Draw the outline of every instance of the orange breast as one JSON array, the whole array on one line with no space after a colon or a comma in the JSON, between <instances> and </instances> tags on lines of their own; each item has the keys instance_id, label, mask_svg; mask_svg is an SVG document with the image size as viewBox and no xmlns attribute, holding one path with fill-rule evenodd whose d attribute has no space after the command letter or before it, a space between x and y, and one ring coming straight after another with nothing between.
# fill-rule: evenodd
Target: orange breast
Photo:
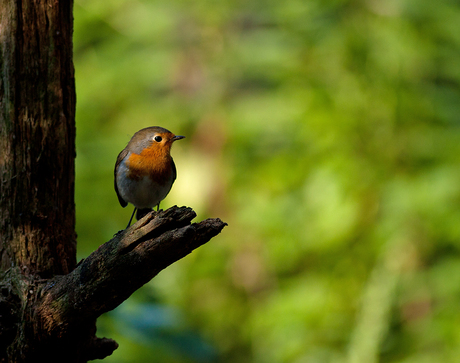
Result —
<instances>
[{"instance_id":1,"label":"orange breast","mask_svg":"<svg viewBox=\"0 0 460 363\"><path fill-rule=\"evenodd\" d=\"M170 180L172 171L172 165L171 167L172 160L168 150L164 150L167 148L161 148L154 144L150 147L145 149L139 154L132 153L126 162L130 173L127 176L131 179L138 180L145 176L149 176L154 181L161 185L165 185Z\"/></svg>"}]
</instances>

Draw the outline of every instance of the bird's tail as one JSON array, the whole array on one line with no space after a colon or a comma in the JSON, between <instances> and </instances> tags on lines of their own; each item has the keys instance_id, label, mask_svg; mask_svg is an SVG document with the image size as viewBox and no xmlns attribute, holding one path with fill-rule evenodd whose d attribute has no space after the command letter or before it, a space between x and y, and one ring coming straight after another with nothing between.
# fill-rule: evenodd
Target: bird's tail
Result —
<instances>
[{"instance_id":1,"label":"bird's tail","mask_svg":"<svg viewBox=\"0 0 460 363\"><path fill-rule=\"evenodd\" d=\"M136 216L137 221L153 210L152 208L147 208L143 209L137 209Z\"/></svg>"}]
</instances>

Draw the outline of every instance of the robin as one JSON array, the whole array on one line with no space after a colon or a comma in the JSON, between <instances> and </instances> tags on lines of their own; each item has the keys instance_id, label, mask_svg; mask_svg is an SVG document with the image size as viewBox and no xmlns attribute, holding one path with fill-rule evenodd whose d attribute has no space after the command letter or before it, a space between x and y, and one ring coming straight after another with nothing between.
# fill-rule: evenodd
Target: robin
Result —
<instances>
[{"instance_id":1,"label":"robin","mask_svg":"<svg viewBox=\"0 0 460 363\"><path fill-rule=\"evenodd\" d=\"M175 164L170 154L171 147L174 141L179 140L185 137L176 135L161 127L155 126L142 129L135 133L127 145L119 154L115 165L114 176L115 189L120 203L123 208L130 202L135 207L128 224L127 228L129 227L136 211L136 218L139 219L149 212L156 206L158 211L160 202L167 196L176 178L176 169Z\"/></svg>"}]
</instances>

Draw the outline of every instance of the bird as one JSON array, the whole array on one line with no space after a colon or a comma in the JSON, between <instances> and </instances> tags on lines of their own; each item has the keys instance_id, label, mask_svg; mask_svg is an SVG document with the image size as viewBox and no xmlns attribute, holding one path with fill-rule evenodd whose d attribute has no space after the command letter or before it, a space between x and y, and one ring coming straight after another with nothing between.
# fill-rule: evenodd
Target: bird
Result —
<instances>
[{"instance_id":1,"label":"bird","mask_svg":"<svg viewBox=\"0 0 460 363\"><path fill-rule=\"evenodd\" d=\"M127 228L131 225L132 220L135 213L138 220L151 211L156 206L158 212L160 203L168 194L176 178L177 174L176 167L170 152L173 143L178 140L185 138L185 136L175 135L165 128L157 126L152 126L140 130L135 133L127 145L119 154L116 161L114 172L114 186L120 205L124 208L130 203L134 206L134 210L129 221Z\"/></svg>"}]
</instances>

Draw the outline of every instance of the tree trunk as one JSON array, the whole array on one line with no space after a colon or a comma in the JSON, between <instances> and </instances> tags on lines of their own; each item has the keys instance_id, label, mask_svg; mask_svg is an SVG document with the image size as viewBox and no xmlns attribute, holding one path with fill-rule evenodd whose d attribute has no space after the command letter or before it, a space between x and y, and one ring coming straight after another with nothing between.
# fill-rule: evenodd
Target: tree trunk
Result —
<instances>
[{"instance_id":1,"label":"tree trunk","mask_svg":"<svg viewBox=\"0 0 460 363\"><path fill-rule=\"evenodd\" d=\"M48 277L69 272L74 268L76 247L74 193L75 123L75 99L74 72L72 60L72 1L1 0L0 19L1 54L0 59L0 171L1 175L0 194L0 237L1 269L20 266L28 270L22 272Z\"/></svg>"},{"instance_id":2,"label":"tree trunk","mask_svg":"<svg viewBox=\"0 0 460 363\"><path fill-rule=\"evenodd\" d=\"M153 212L128 229L118 234L76 267L75 205L74 201L75 115L75 93L72 54L73 2L68 0L0 0L0 266L0 362L84 362L109 355L118 345L112 340L95 338L96 317L118 305L165 267L184 256L220 232L226 224L218 219L210 219L197 224L190 224L195 215L191 209L174 207L166 211Z\"/></svg>"}]
</instances>

